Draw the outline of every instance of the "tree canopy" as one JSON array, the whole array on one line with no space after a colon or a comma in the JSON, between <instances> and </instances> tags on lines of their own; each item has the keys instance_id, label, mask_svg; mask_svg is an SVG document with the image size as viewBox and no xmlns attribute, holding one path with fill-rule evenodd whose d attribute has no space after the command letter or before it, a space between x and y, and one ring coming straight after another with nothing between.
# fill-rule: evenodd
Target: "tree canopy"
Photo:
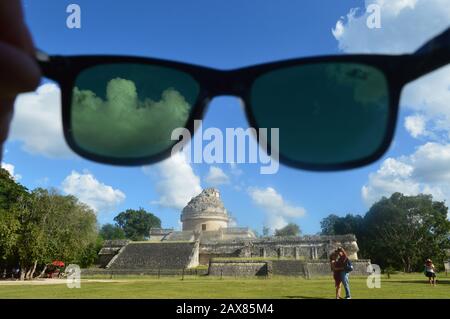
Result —
<instances>
[{"instance_id":1,"label":"tree canopy","mask_svg":"<svg viewBox=\"0 0 450 319\"><path fill-rule=\"evenodd\" d=\"M32 277L37 268L42 267L56 259L62 260L66 263L74 263L85 266L93 262L97 252L97 225L96 216L90 207L80 202L73 196L64 196L53 190L46 190L39 188L29 192L21 185L14 181L10 175L4 170L0 170L0 182L1 186L0 205L0 266L20 267L22 280L25 277Z\"/></svg>"},{"instance_id":2,"label":"tree canopy","mask_svg":"<svg viewBox=\"0 0 450 319\"><path fill-rule=\"evenodd\" d=\"M161 227L161 221L158 217L147 211L142 208L138 210L128 209L125 211L118 214L114 219L118 226L124 231L126 238L132 240L136 241L143 240L148 238L150 229L153 228L157 228Z\"/></svg>"},{"instance_id":3,"label":"tree canopy","mask_svg":"<svg viewBox=\"0 0 450 319\"><path fill-rule=\"evenodd\" d=\"M7 268L20 267L21 279L32 278L38 269L45 269L45 266L55 260L61 260L66 264L73 263L85 267L93 263L104 239L120 239L143 240L147 238L152 227L161 227L161 222L159 218L141 208L137 210L129 209L120 213L114 218L115 224L106 224L98 231L96 215L90 207L82 203L75 197L70 195L66 196L60 194L55 190L38 188L29 192L25 187L14 180L6 170L0 168L0 268Z\"/></svg>"},{"instance_id":4,"label":"tree canopy","mask_svg":"<svg viewBox=\"0 0 450 319\"><path fill-rule=\"evenodd\" d=\"M120 226L107 223L108 224L104 224L100 230L100 235L103 239L107 240L124 239L126 238L125 233L121 227Z\"/></svg>"},{"instance_id":5,"label":"tree canopy","mask_svg":"<svg viewBox=\"0 0 450 319\"><path fill-rule=\"evenodd\" d=\"M301 233L300 227L296 224L292 223L290 223L284 227L280 229L276 229L275 232L275 236L299 236Z\"/></svg>"},{"instance_id":6,"label":"tree canopy","mask_svg":"<svg viewBox=\"0 0 450 319\"><path fill-rule=\"evenodd\" d=\"M382 268L391 267L408 272L413 271L422 271L424 259L431 258L439 265L445 258L445 250L450 247L450 222L447 217L448 209L444 202L434 201L431 195L406 196L400 193L393 193L390 198L383 198L374 204L364 216L358 216L348 215L342 218L332 214L321 221L322 234L330 235L352 233L356 235L360 249L359 256L369 258L375 263L379 264Z\"/></svg>"},{"instance_id":7,"label":"tree canopy","mask_svg":"<svg viewBox=\"0 0 450 319\"><path fill-rule=\"evenodd\" d=\"M8 210L14 205L22 198L28 196L28 190L23 186L15 181L8 171L0 167L0 209Z\"/></svg>"}]
</instances>

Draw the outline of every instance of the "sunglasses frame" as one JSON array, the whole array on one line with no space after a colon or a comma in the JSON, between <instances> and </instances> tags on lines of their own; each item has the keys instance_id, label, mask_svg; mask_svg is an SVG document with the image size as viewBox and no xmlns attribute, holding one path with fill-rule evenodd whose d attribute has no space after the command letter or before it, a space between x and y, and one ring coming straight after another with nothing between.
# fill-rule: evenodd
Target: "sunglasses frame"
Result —
<instances>
[{"instance_id":1,"label":"sunglasses frame","mask_svg":"<svg viewBox=\"0 0 450 319\"><path fill-rule=\"evenodd\" d=\"M288 67L325 63L358 63L373 67L382 72L387 81L389 98L389 118L384 138L382 143L375 152L361 159L339 163L329 164L320 164L297 161L287 158L280 153L279 158L280 163L296 168L317 171L333 171L357 168L374 162L383 156L391 144L396 127L401 91L406 84L422 76L450 63L450 28L428 42L413 54L396 55L368 54L323 56L293 59L262 64L230 70L221 70L185 63L152 58L128 56L100 55L84 56L50 56L38 51L36 56L44 76L59 83L62 94L62 115L64 136L69 146L78 154L85 158L98 162L116 165L146 165L158 162L169 157L173 146L177 141L160 153L151 156L134 158L118 158L99 155L88 151L80 147L75 141L72 135L71 122L71 113L72 93L77 76L84 70L91 67L104 64L129 63L166 67L186 73L192 77L198 83L200 90L185 128L190 131L192 137L195 132L194 120L202 119L209 103L213 98L222 95L231 95L241 98L245 106L245 112L248 123L259 132L259 126L252 112L251 93L253 82L262 75L272 71ZM267 141L267 150L272 149L269 141ZM260 141L260 135L255 137Z\"/></svg>"}]
</instances>

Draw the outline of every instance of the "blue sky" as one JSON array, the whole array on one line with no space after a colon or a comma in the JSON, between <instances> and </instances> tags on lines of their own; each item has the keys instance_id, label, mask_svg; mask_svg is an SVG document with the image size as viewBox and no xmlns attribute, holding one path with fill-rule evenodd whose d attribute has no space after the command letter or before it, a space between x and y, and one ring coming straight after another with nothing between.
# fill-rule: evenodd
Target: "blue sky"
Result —
<instances>
[{"instance_id":1,"label":"blue sky","mask_svg":"<svg viewBox=\"0 0 450 319\"><path fill-rule=\"evenodd\" d=\"M234 166L227 164L189 164L181 158L146 167L116 167L98 164L85 160L70 152L63 142L59 114L58 89L51 85L43 86L35 93L20 97L16 103L16 113L3 165L15 174L17 180L29 188L42 187L56 187L63 193L72 193L97 210L99 223L110 222L117 213L127 208L143 207L160 217L164 226L178 228L180 208L199 189L215 185L220 191L226 207L236 219L239 226L248 226L260 232L264 224L273 228L291 221L298 223L305 234L320 232L320 220L329 214L365 213L373 202L382 196L398 190L411 195L421 192L432 193L438 200L450 199L450 113L447 102L450 98L450 69L444 68L408 86L402 97L401 112L393 145L381 160L369 166L348 171L321 173L298 170L282 166L276 175L259 175L259 164L242 164ZM352 52L375 52L394 53L411 52L428 38L450 25L449 0L408 0L284 1L206 1L202 0L180 1L88 1L84 0L60 1L43 0L39 1L24 1L25 14L37 47L51 54L117 54L147 56L175 60L225 69L289 58ZM210 104L202 126L222 128L249 127L239 102L233 97L219 97ZM66 8L71 2L81 6L81 29L67 29L66 24ZM381 29L368 29L365 6L377 3L381 9ZM352 8L361 8L355 14Z\"/></svg>"}]
</instances>

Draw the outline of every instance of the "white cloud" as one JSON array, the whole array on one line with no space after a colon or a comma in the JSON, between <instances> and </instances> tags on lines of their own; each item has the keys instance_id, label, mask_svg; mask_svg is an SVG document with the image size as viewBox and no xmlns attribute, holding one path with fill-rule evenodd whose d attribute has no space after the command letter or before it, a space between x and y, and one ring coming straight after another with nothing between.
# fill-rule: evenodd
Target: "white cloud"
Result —
<instances>
[{"instance_id":1,"label":"white cloud","mask_svg":"<svg viewBox=\"0 0 450 319\"><path fill-rule=\"evenodd\" d=\"M381 7L381 29L370 29L366 24L368 13L357 16L355 9L350 10L346 18L338 20L335 28L332 32L337 41L341 50L350 53L381 53L396 54L413 52L434 36L443 31L450 26L450 6L448 0L365 0L366 8L373 3ZM424 123L428 123L429 129L428 135L434 138L440 136L446 139L450 138L450 66L446 66L407 85L404 89L402 94L401 105L415 112L414 116L421 116ZM420 122L409 122L407 129L414 137L421 137Z\"/></svg>"},{"instance_id":2,"label":"white cloud","mask_svg":"<svg viewBox=\"0 0 450 319\"><path fill-rule=\"evenodd\" d=\"M416 138L420 136L427 135L426 126L426 120L423 115L415 114L417 115L407 116L405 119L404 125L406 130L409 132L412 137Z\"/></svg>"},{"instance_id":3,"label":"white cloud","mask_svg":"<svg viewBox=\"0 0 450 319\"><path fill-rule=\"evenodd\" d=\"M106 84L107 98L104 102L91 91L74 89L74 114L76 118L78 138L82 140L84 144L99 148L106 144L101 142L106 139L110 142L107 147L129 147L131 152L136 152L136 146L123 141L123 136L130 138L130 134L157 126L161 135L184 122L190 107L177 91L170 89L163 92L160 102L147 99L142 102L137 99L136 87L132 81L117 78L110 81ZM22 148L29 153L41 155L51 158L67 158L75 156L64 140L61 110L61 92L57 84L47 83L40 86L35 92L19 95L15 104L15 114L12 122L10 139L22 142ZM102 119L117 122L117 113L123 115L122 109L126 109L131 126L124 122L119 127L115 125L102 125ZM151 144L160 136L147 136L141 134L133 139L142 138L136 143ZM106 114L97 110L101 105L107 105L115 111ZM118 128L125 134L117 135ZM139 110L139 112L133 112L133 108ZM115 140L110 138L116 134ZM167 116L168 112L172 116Z\"/></svg>"},{"instance_id":4,"label":"white cloud","mask_svg":"<svg viewBox=\"0 0 450 319\"><path fill-rule=\"evenodd\" d=\"M294 206L285 201L283 197L272 187L262 188L252 187L248 189L248 193L254 203L265 211L267 215L267 219L266 223L268 228L274 229L278 229L287 225L289 219L303 217L307 211L302 207Z\"/></svg>"},{"instance_id":5,"label":"white cloud","mask_svg":"<svg viewBox=\"0 0 450 319\"><path fill-rule=\"evenodd\" d=\"M414 112L415 116L422 117L423 121L427 123L428 130L445 140L450 139L450 66L446 66L415 81L407 85L404 90L402 96L401 104Z\"/></svg>"},{"instance_id":6,"label":"white cloud","mask_svg":"<svg viewBox=\"0 0 450 319\"><path fill-rule=\"evenodd\" d=\"M15 174L15 166L12 164L7 163L3 162L1 162L1 168L2 168L9 172L9 173L13 178L16 181L18 181L23 177L19 174Z\"/></svg>"},{"instance_id":7,"label":"white cloud","mask_svg":"<svg viewBox=\"0 0 450 319\"><path fill-rule=\"evenodd\" d=\"M378 171L369 175L368 183L362 187L362 196L367 205L371 205L383 196L389 197L393 192L401 192L407 195L416 195L420 193L424 193L431 194L437 200L445 200L450 203L450 144L442 144L429 142L419 147L413 154L406 156L402 156L398 158L389 158L384 161Z\"/></svg>"},{"instance_id":8,"label":"white cloud","mask_svg":"<svg viewBox=\"0 0 450 319\"><path fill-rule=\"evenodd\" d=\"M22 94L17 97L15 105L14 118L11 125L11 130L10 139L19 141L23 143L22 148L29 153L42 155L53 158L65 158L73 156L74 153L68 147L64 139L62 126L61 109L61 91L55 84L47 83L40 86L35 92Z\"/></svg>"},{"instance_id":9,"label":"white cloud","mask_svg":"<svg viewBox=\"0 0 450 319\"><path fill-rule=\"evenodd\" d=\"M386 13L390 15L397 16L404 10L410 9L414 9L418 1L419 0L399 0L395 1L389 0L390 1L382 0L376 0L375 3L381 6L386 12Z\"/></svg>"},{"instance_id":10,"label":"white cloud","mask_svg":"<svg viewBox=\"0 0 450 319\"><path fill-rule=\"evenodd\" d=\"M334 29L332 29L332 32L333 36L337 39L339 39L343 36L345 28L344 29L344 24L342 20L338 20Z\"/></svg>"},{"instance_id":11,"label":"white cloud","mask_svg":"<svg viewBox=\"0 0 450 319\"><path fill-rule=\"evenodd\" d=\"M208 174L205 178L205 182L213 186L217 186L225 184L228 184L230 181L229 177L227 176L221 168L214 166L210 166Z\"/></svg>"},{"instance_id":12,"label":"white cloud","mask_svg":"<svg viewBox=\"0 0 450 319\"><path fill-rule=\"evenodd\" d=\"M88 149L95 149L102 153L117 152L125 152L131 156L138 157L146 153L142 150L153 149L157 144L159 148L169 147L172 143L170 137L174 128L183 127L189 116L190 106L181 93L172 88L168 88L161 92L161 99L157 101L149 98L141 97L134 81L118 77L108 81L105 85L106 98L99 97L93 91L75 88L73 92L72 104L73 131L79 143Z\"/></svg>"},{"instance_id":13,"label":"white cloud","mask_svg":"<svg viewBox=\"0 0 450 319\"><path fill-rule=\"evenodd\" d=\"M143 169L145 173L152 175L157 180L156 185L156 191L160 198L152 203L171 208L182 209L188 202L191 198L199 194L202 190L200 183L200 178L195 174L184 153L178 153L152 167L144 167Z\"/></svg>"},{"instance_id":14,"label":"white cloud","mask_svg":"<svg viewBox=\"0 0 450 319\"><path fill-rule=\"evenodd\" d=\"M230 163L231 174L232 174L237 177L241 176L243 174L243 170L240 169L236 163Z\"/></svg>"},{"instance_id":15,"label":"white cloud","mask_svg":"<svg viewBox=\"0 0 450 319\"><path fill-rule=\"evenodd\" d=\"M426 138L428 142L418 147L413 154L385 160L379 170L369 175L369 179L366 185L362 187L362 196L365 202L369 205L383 196L388 196L393 192L399 191L409 195L414 195L422 192L431 194L438 200L450 200L450 144L448 144L450 137L450 66L446 66L407 85L402 92L401 105L413 113L404 119L404 127L413 138ZM350 10L346 18L340 19L332 33L338 41L340 50L350 53L379 53L396 54L413 52L434 36L448 28L450 24L450 6L448 0L366 0L364 5L378 4L381 9L381 29L370 29L366 24L368 13L357 15L354 9Z\"/></svg>"},{"instance_id":16,"label":"white cloud","mask_svg":"<svg viewBox=\"0 0 450 319\"><path fill-rule=\"evenodd\" d=\"M414 167L414 177L426 183L445 183L447 189L450 184L450 144L442 144L429 142L424 145L420 146L414 154L410 156L410 160Z\"/></svg>"},{"instance_id":17,"label":"white cloud","mask_svg":"<svg viewBox=\"0 0 450 319\"><path fill-rule=\"evenodd\" d=\"M404 53L413 52L429 39L449 26L450 16L450 8L448 0L365 0L365 8L355 9L351 9L345 18L338 20L335 28L331 31L339 43L339 48L346 52L371 53ZM381 28L377 29L372 29L367 26L367 19L371 15L364 10L373 4L380 5L381 23ZM363 10L365 12L361 15L356 15Z\"/></svg>"},{"instance_id":18,"label":"white cloud","mask_svg":"<svg viewBox=\"0 0 450 319\"><path fill-rule=\"evenodd\" d=\"M82 202L90 206L95 212L107 213L112 210L118 205L124 201L126 197L124 193L120 190L107 185L99 181L91 174L87 172L81 174L76 171L72 171L63 181L61 185L62 190L67 194L70 194L75 196Z\"/></svg>"},{"instance_id":19,"label":"white cloud","mask_svg":"<svg viewBox=\"0 0 450 319\"><path fill-rule=\"evenodd\" d=\"M377 172L370 174L368 184L362 187L362 196L367 205L371 205L372 204L383 196L389 197L392 193L399 192L403 193L406 195L414 195L420 192L420 185L411 177L414 167L400 160L389 158L382 163L381 167Z\"/></svg>"}]
</instances>

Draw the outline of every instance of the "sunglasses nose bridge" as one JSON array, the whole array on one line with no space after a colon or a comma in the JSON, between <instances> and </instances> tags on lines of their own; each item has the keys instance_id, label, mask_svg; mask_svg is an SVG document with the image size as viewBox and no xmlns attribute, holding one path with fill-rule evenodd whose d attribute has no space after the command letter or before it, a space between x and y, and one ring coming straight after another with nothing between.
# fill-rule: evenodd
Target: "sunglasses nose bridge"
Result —
<instances>
[{"instance_id":1,"label":"sunglasses nose bridge","mask_svg":"<svg viewBox=\"0 0 450 319\"><path fill-rule=\"evenodd\" d=\"M239 73L235 71L218 71L214 74L212 81L208 81L211 89L212 97L222 96L224 95L229 96L233 96L241 98L245 95L248 87L247 82L243 76Z\"/></svg>"}]
</instances>

